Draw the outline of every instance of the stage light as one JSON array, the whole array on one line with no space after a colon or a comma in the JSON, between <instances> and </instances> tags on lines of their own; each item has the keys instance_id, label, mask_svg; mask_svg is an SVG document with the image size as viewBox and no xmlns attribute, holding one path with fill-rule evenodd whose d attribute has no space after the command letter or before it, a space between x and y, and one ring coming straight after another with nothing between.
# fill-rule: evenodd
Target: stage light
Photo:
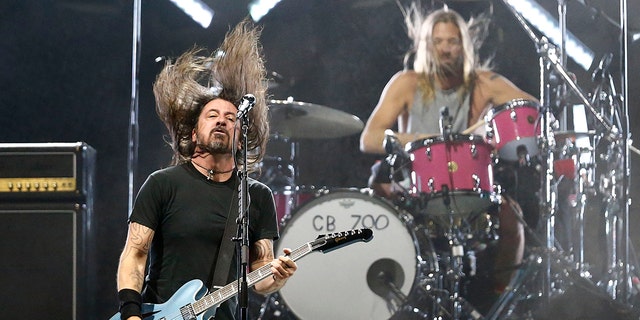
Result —
<instances>
[{"instance_id":1,"label":"stage light","mask_svg":"<svg viewBox=\"0 0 640 320\"><path fill-rule=\"evenodd\" d=\"M196 22L206 29L210 24L212 20L214 15L214 11L208 6L200 0L169 0L179 8L186 14L188 15Z\"/></svg>"},{"instance_id":2,"label":"stage light","mask_svg":"<svg viewBox=\"0 0 640 320\"><path fill-rule=\"evenodd\" d=\"M258 21L270 11L274 6L282 0L253 0L248 6L249 12L254 22Z\"/></svg>"},{"instance_id":3,"label":"stage light","mask_svg":"<svg viewBox=\"0 0 640 320\"><path fill-rule=\"evenodd\" d=\"M557 44L561 43L561 32L558 21L548 12L536 2L532 0L504 0L509 5L531 24L546 36L552 43ZM567 29L565 47L566 55L572 59L585 70L589 70L595 56L594 52L576 37Z\"/></svg>"}]
</instances>

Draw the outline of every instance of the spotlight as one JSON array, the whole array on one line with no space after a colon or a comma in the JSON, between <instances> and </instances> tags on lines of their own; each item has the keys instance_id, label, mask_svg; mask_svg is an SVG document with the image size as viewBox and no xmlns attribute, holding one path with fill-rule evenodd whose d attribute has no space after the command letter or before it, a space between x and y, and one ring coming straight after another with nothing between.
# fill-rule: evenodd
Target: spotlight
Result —
<instances>
[{"instance_id":1,"label":"spotlight","mask_svg":"<svg viewBox=\"0 0 640 320\"><path fill-rule=\"evenodd\" d=\"M200 0L169 0L179 8L186 14L188 15L196 22L206 29L210 24L212 20L214 15L214 11L208 6Z\"/></svg>"}]
</instances>

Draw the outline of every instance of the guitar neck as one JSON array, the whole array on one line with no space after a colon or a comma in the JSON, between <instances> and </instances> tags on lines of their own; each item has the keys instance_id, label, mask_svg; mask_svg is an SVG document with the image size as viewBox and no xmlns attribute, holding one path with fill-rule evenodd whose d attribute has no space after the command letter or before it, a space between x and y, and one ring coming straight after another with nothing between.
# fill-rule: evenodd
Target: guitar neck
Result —
<instances>
[{"instance_id":1,"label":"guitar neck","mask_svg":"<svg viewBox=\"0 0 640 320\"><path fill-rule=\"evenodd\" d=\"M212 307L217 306L223 302L234 296L238 293L238 280L237 280L217 290L206 295L202 298L192 304L193 310L196 315L205 311ZM247 286L251 287L261 280L266 278L272 274L271 269L271 262L246 275L247 277ZM314 250L310 242L292 251L289 256L294 262Z\"/></svg>"}]
</instances>

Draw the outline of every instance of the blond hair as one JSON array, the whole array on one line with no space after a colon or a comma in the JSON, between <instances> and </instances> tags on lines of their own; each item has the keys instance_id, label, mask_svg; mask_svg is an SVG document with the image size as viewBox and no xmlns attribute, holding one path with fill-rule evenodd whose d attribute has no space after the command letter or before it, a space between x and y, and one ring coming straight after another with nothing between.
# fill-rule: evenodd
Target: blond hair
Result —
<instances>
[{"instance_id":1,"label":"blond hair","mask_svg":"<svg viewBox=\"0 0 640 320\"><path fill-rule=\"evenodd\" d=\"M425 98L432 98L434 93L434 77L443 75L443 71L438 62L438 56L434 54L435 50L432 35L434 26L438 23L453 23L459 30L463 54L462 70L463 84L462 93L470 90L476 75L476 71L480 69L489 69L490 60L481 63L477 53L487 29L488 21L487 17L472 18L466 23L460 14L446 7L432 12L426 15L420 5L414 2L407 8L402 8L408 35L412 42L412 46L405 56L405 69L408 65L410 57L413 56L413 70L419 74L419 85L423 90Z\"/></svg>"}]
</instances>

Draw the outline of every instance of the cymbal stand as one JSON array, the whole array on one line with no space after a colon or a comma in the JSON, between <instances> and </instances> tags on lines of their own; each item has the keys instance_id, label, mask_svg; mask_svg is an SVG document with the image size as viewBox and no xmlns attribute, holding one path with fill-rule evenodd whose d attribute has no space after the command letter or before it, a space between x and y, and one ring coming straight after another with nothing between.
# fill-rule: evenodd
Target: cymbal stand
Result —
<instances>
[{"instance_id":1,"label":"cymbal stand","mask_svg":"<svg viewBox=\"0 0 640 320\"><path fill-rule=\"evenodd\" d=\"M285 156L280 154L270 157L265 157L263 164L271 162L274 162L275 168L266 168L266 176L264 180L266 184L277 189L283 186L282 184L295 188L297 184L299 173L298 169L297 156L299 152L299 143L290 138L279 134L272 134L268 142L273 143L277 142L285 145L288 150L281 150L280 145L275 145L280 148L272 148L288 155ZM275 177L269 175L276 175Z\"/></svg>"},{"instance_id":2,"label":"cymbal stand","mask_svg":"<svg viewBox=\"0 0 640 320\"><path fill-rule=\"evenodd\" d=\"M626 235L622 229L624 217L620 216L624 213L624 204L623 200L624 188L623 184L624 176L624 147L621 134L611 133L598 142L604 142L608 148L601 154L596 154L603 163L600 173L598 189L604 196L604 209L606 248L607 252L606 269L604 276L598 283L615 301L624 293L624 279L630 279L623 274L628 265L625 261L623 249ZM616 92L613 80L609 73L603 70L602 79L593 94L594 103L601 108L601 113L607 116L612 123L616 123L622 128L619 116L620 100Z\"/></svg>"},{"instance_id":3,"label":"cymbal stand","mask_svg":"<svg viewBox=\"0 0 640 320\"><path fill-rule=\"evenodd\" d=\"M450 302L448 314L451 320L468 319L483 319L482 315L474 308L461 296L460 283L465 274L463 258L465 255L465 246L464 239L466 238L464 233L455 222L457 213L450 206L451 201L448 189L445 184L443 195L443 201L448 212L449 221L446 236L450 249L447 268L444 275L445 289L448 293L448 301Z\"/></svg>"},{"instance_id":4,"label":"cymbal stand","mask_svg":"<svg viewBox=\"0 0 640 320\"><path fill-rule=\"evenodd\" d=\"M541 120L542 134L540 138L541 154L545 161L541 162L542 169L541 180L540 205L544 222L544 232L546 248L543 260L542 289L543 307L547 307L550 302L552 292L551 253L555 251L555 217L557 206L557 194L554 188L554 176L553 172L555 140L551 125L554 120L551 108L553 102L557 102L564 89L564 85L568 85L585 106L608 132L612 131L612 126L593 107L590 101L569 74L562 63L563 56L559 55L557 47L548 41L546 37L538 38L526 21L511 5L508 0L503 1L535 44L538 51L540 68L540 88L541 102L544 108ZM561 6L565 1L560 1ZM559 8L561 15L563 10Z\"/></svg>"}]
</instances>

